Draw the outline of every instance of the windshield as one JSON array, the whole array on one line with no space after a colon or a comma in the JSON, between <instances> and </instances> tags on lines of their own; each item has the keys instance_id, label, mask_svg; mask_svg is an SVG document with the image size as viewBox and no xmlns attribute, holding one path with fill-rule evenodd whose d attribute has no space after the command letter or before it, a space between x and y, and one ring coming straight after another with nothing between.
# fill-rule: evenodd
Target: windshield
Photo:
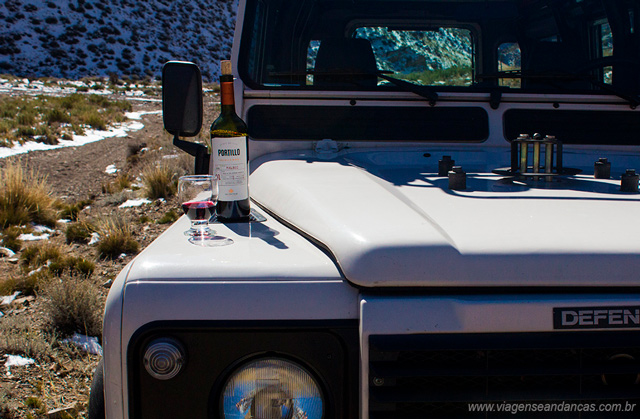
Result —
<instances>
[{"instance_id":1,"label":"windshield","mask_svg":"<svg viewBox=\"0 0 640 419\"><path fill-rule=\"evenodd\" d=\"M468 91L478 90L582 92L624 92L628 95L638 95L640 83L639 5L637 1L621 0L606 2L598 0L500 0L454 1L415 0L406 1L370 0L247 0L239 61L240 77L254 89L355 90L401 90L401 85L389 79L398 79L439 90Z\"/></svg>"}]
</instances>

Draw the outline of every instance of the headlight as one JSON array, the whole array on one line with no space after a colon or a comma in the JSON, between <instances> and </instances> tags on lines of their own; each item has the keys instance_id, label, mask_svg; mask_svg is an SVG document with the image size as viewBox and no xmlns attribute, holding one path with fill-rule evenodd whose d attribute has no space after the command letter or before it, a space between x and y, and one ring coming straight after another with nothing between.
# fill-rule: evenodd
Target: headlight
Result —
<instances>
[{"instance_id":1,"label":"headlight","mask_svg":"<svg viewBox=\"0 0 640 419\"><path fill-rule=\"evenodd\" d=\"M145 367L148 373L153 377L160 380L167 380L176 376L182 368L185 361L184 349L178 341L168 338L161 338L153 341L148 345L145 351L143 361Z\"/></svg>"},{"instance_id":2,"label":"headlight","mask_svg":"<svg viewBox=\"0 0 640 419\"><path fill-rule=\"evenodd\" d=\"M231 374L224 387L222 397L223 419L241 418L280 419L288 418L297 419L322 419L324 412L324 399L318 384L311 374L298 364L279 358L265 358L255 360L243 365Z\"/></svg>"}]
</instances>

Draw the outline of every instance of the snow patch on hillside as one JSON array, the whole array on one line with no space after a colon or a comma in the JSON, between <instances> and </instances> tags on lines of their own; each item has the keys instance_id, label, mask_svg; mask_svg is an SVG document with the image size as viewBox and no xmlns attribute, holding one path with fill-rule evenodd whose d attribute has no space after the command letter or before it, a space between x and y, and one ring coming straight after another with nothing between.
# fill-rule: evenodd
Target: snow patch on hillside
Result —
<instances>
[{"instance_id":1,"label":"snow patch on hillside","mask_svg":"<svg viewBox=\"0 0 640 419\"><path fill-rule=\"evenodd\" d=\"M136 121L131 121L121 124L119 124L106 130L85 129L85 135L74 135L72 140L59 139L58 144L50 145L34 141L27 141L22 144L18 144L12 147L0 147L0 158L3 158L15 155L27 153L31 151L48 150L66 147L78 147L93 142L102 140L106 138L117 137L125 137L129 131L136 131L141 129L145 126L141 123Z\"/></svg>"}]
</instances>

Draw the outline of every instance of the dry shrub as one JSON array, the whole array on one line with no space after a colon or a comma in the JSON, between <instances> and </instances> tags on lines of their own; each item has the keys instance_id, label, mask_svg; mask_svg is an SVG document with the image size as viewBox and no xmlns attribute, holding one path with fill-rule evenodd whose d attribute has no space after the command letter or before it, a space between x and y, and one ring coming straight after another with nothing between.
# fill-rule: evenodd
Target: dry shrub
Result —
<instances>
[{"instance_id":1,"label":"dry shrub","mask_svg":"<svg viewBox=\"0 0 640 419\"><path fill-rule=\"evenodd\" d=\"M102 319L103 303L98 286L90 282L71 275L64 275L59 280L51 281L44 290L44 308L49 327L54 332L64 336L69 336L76 332L89 336L101 336L102 330Z\"/></svg>"},{"instance_id":2,"label":"dry shrub","mask_svg":"<svg viewBox=\"0 0 640 419\"><path fill-rule=\"evenodd\" d=\"M124 191L124 190L131 189L133 180L132 176L126 172L119 172L117 176L114 179L107 183L103 183L101 189L103 194L118 194Z\"/></svg>"},{"instance_id":3,"label":"dry shrub","mask_svg":"<svg viewBox=\"0 0 640 419\"><path fill-rule=\"evenodd\" d=\"M23 270L27 276L42 275L45 279L54 275L59 277L66 273L88 277L92 274L95 269L95 264L91 261L70 254L67 248L48 242L27 247L21 254L21 262L23 266Z\"/></svg>"},{"instance_id":4,"label":"dry shrub","mask_svg":"<svg viewBox=\"0 0 640 419\"><path fill-rule=\"evenodd\" d=\"M116 177L116 178L113 183L117 192L127 189L130 189L132 185L132 180L133 182L132 176L128 173L124 172L120 172Z\"/></svg>"},{"instance_id":5,"label":"dry shrub","mask_svg":"<svg viewBox=\"0 0 640 419\"><path fill-rule=\"evenodd\" d=\"M49 226L55 226L57 216L55 208L56 201L53 197L51 187L47 184L46 177L41 176L35 171L25 171L17 160L8 159L4 168L0 169L0 215L0 225L4 228L13 225L24 225L32 222Z\"/></svg>"},{"instance_id":6,"label":"dry shrub","mask_svg":"<svg viewBox=\"0 0 640 419\"><path fill-rule=\"evenodd\" d=\"M22 243L19 237L22 233L22 229L15 226L11 226L2 230L2 239L0 242L2 246L10 249L15 252L19 251L22 247Z\"/></svg>"},{"instance_id":7,"label":"dry shrub","mask_svg":"<svg viewBox=\"0 0 640 419\"><path fill-rule=\"evenodd\" d=\"M53 275L60 276L67 272L74 274L79 274L79 275L87 278L91 276L95 269L95 263L80 257L72 256L67 256L59 260L52 262L48 267L48 269Z\"/></svg>"},{"instance_id":8,"label":"dry shrub","mask_svg":"<svg viewBox=\"0 0 640 419\"><path fill-rule=\"evenodd\" d=\"M80 213L83 209L93 203L93 199L86 199L71 203L67 203L59 202L58 204L59 212L59 216L64 219L68 219L73 221L77 221Z\"/></svg>"},{"instance_id":9,"label":"dry shrub","mask_svg":"<svg viewBox=\"0 0 640 419\"><path fill-rule=\"evenodd\" d=\"M42 271L34 272L31 274L13 275L0 281L0 294L5 295L11 294L15 291L19 291L24 295L35 295L42 285L50 280L50 274L48 270L40 270Z\"/></svg>"},{"instance_id":10,"label":"dry shrub","mask_svg":"<svg viewBox=\"0 0 640 419\"><path fill-rule=\"evenodd\" d=\"M80 121L86 125L87 125L94 129L99 130L106 130L108 127L107 122L98 111L92 109L84 112L79 115Z\"/></svg>"},{"instance_id":11,"label":"dry shrub","mask_svg":"<svg viewBox=\"0 0 640 419\"><path fill-rule=\"evenodd\" d=\"M46 410L43 402L40 398L33 396L29 397L27 397L24 402L25 406L32 409L37 409L39 414L45 414Z\"/></svg>"},{"instance_id":12,"label":"dry shrub","mask_svg":"<svg viewBox=\"0 0 640 419\"><path fill-rule=\"evenodd\" d=\"M0 324L0 352L22 355L33 358L42 360L51 357L53 353L50 343L51 340L56 340L50 335L30 322L26 322L18 316L5 317Z\"/></svg>"},{"instance_id":13,"label":"dry shrub","mask_svg":"<svg viewBox=\"0 0 640 419\"><path fill-rule=\"evenodd\" d=\"M34 269L45 265L49 262L61 260L66 252L61 246L48 242L43 242L32 245L25 248L21 255L21 262L24 267Z\"/></svg>"},{"instance_id":14,"label":"dry shrub","mask_svg":"<svg viewBox=\"0 0 640 419\"><path fill-rule=\"evenodd\" d=\"M79 221L81 222L70 223L67 227L65 231L66 244L76 243L87 244L92 234L96 229L95 227L88 222L84 221Z\"/></svg>"},{"instance_id":15,"label":"dry shrub","mask_svg":"<svg viewBox=\"0 0 640 419\"><path fill-rule=\"evenodd\" d=\"M15 281L14 278L10 277L6 278L0 279L0 295L4 296L12 294L14 290L14 285Z\"/></svg>"},{"instance_id":16,"label":"dry shrub","mask_svg":"<svg viewBox=\"0 0 640 419\"><path fill-rule=\"evenodd\" d=\"M0 418L5 419L16 419L19 417L17 412L16 414L15 411L11 409L7 406L0 404Z\"/></svg>"},{"instance_id":17,"label":"dry shrub","mask_svg":"<svg viewBox=\"0 0 640 419\"><path fill-rule=\"evenodd\" d=\"M122 217L108 217L99 221L98 226L98 233L100 237L97 248L100 257L107 259L114 259L123 254L136 254L139 250L139 244L135 241L131 227Z\"/></svg>"},{"instance_id":18,"label":"dry shrub","mask_svg":"<svg viewBox=\"0 0 640 419\"><path fill-rule=\"evenodd\" d=\"M75 135L83 135L85 126L90 126L97 129L106 129L113 124L122 122L126 119L124 113L131 110L132 106L130 102L125 100L112 100L100 95L90 95L75 93L61 97L42 95L35 96L27 95L16 97L6 97L0 98L0 129L3 133L2 143L8 146L30 140L52 144L57 144L60 138L69 139Z\"/></svg>"},{"instance_id":19,"label":"dry shrub","mask_svg":"<svg viewBox=\"0 0 640 419\"><path fill-rule=\"evenodd\" d=\"M172 209L168 211L160 218L157 221L158 224L167 224L175 222L180 216L177 212Z\"/></svg>"},{"instance_id":20,"label":"dry shrub","mask_svg":"<svg viewBox=\"0 0 640 419\"><path fill-rule=\"evenodd\" d=\"M138 161L141 153L148 145L144 142L137 142L135 143L129 143L127 146L127 155L126 160L131 163L134 163Z\"/></svg>"},{"instance_id":21,"label":"dry shrub","mask_svg":"<svg viewBox=\"0 0 640 419\"><path fill-rule=\"evenodd\" d=\"M142 175L142 180L144 187L144 196L149 199L169 198L175 194L178 175L174 166L164 162L160 164L151 164L144 169Z\"/></svg>"}]
</instances>

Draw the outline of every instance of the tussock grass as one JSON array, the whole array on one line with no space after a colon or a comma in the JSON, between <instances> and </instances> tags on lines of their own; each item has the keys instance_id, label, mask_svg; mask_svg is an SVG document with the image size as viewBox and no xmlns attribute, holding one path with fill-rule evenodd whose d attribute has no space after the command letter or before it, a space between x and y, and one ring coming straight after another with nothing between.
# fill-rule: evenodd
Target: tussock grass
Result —
<instances>
[{"instance_id":1,"label":"tussock grass","mask_svg":"<svg viewBox=\"0 0 640 419\"><path fill-rule=\"evenodd\" d=\"M30 268L34 269L45 265L51 261L57 261L62 259L65 253L64 249L59 246L49 242L45 242L32 245L24 249L21 255L21 264L26 268Z\"/></svg>"},{"instance_id":2,"label":"tussock grass","mask_svg":"<svg viewBox=\"0 0 640 419\"><path fill-rule=\"evenodd\" d=\"M76 93L62 97L45 96L0 97L0 132L6 140L4 146L10 146L15 143L21 143L25 141L36 141L51 144L57 144L59 138L70 139L74 134L83 135L85 127L103 130L112 124L122 122L126 119L124 113L132 110L132 105L127 101L112 100L100 95L89 95Z\"/></svg>"},{"instance_id":3,"label":"tussock grass","mask_svg":"<svg viewBox=\"0 0 640 419\"><path fill-rule=\"evenodd\" d=\"M113 206L117 206L123 203L129 199L131 194L125 190L118 192L114 190L108 189L112 186L106 185L108 186L103 185L103 193L108 194L102 198L104 204Z\"/></svg>"},{"instance_id":4,"label":"tussock grass","mask_svg":"<svg viewBox=\"0 0 640 419\"><path fill-rule=\"evenodd\" d=\"M86 199L71 203L59 203L58 206L59 212L59 216L64 219L68 219L73 221L77 221L80 213L83 209L93 203L93 199Z\"/></svg>"},{"instance_id":5,"label":"tussock grass","mask_svg":"<svg viewBox=\"0 0 640 419\"><path fill-rule=\"evenodd\" d=\"M24 322L20 317L13 316L5 318L0 324L0 352L22 355L41 360L50 358L53 354L50 341L55 340L52 336L28 322ZM0 419L5 417L0 415Z\"/></svg>"},{"instance_id":6,"label":"tussock grass","mask_svg":"<svg viewBox=\"0 0 640 419\"><path fill-rule=\"evenodd\" d=\"M95 263L86 259L69 254L69 250L62 246L47 242L46 243L38 244L27 247L21 254L21 264L26 275L31 276L37 275L42 277L39 283L46 282L47 278L54 276L60 277L64 274L68 274L80 276L89 278L95 269Z\"/></svg>"},{"instance_id":7,"label":"tussock grass","mask_svg":"<svg viewBox=\"0 0 640 419\"><path fill-rule=\"evenodd\" d=\"M46 317L50 330L63 336L69 336L76 332L89 336L101 336L102 330L102 302L98 286L86 280L81 280L74 276L66 275L57 280L52 281L47 285L43 292Z\"/></svg>"},{"instance_id":8,"label":"tussock grass","mask_svg":"<svg viewBox=\"0 0 640 419\"><path fill-rule=\"evenodd\" d=\"M95 263L80 257L72 256L68 256L55 261L49 264L48 269L51 273L57 276L62 276L65 272L77 273L79 276L88 278L95 271Z\"/></svg>"},{"instance_id":9,"label":"tussock grass","mask_svg":"<svg viewBox=\"0 0 640 419\"><path fill-rule=\"evenodd\" d=\"M90 240L92 233L96 231L96 227L90 223L85 221L70 223L67 227L65 232L66 244L76 243L85 244Z\"/></svg>"},{"instance_id":10,"label":"tussock grass","mask_svg":"<svg viewBox=\"0 0 640 419\"><path fill-rule=\"evenodd\" d=\"M107 183L103 183L101 186L102 193L109 194L116 194L133 187L133 179L132 175L124 171L120 171L113 180Z\"/></svg>"},{"instance_id":11,"label":"tussock grass","mask_svg":"<svg viewBox=\"0 0 640 419\"><path fill-rule=\"evenodd\" d=\"M141 224L146 224L152 222L152 220L149 216L145 215L141 215L138 219L138 223Z\"/></svg>"},{"instance_id":12,"label":"tussock grass","mask_svg":"<svg viewBox=\"0 0 640 419\"><path fill-rule=\"evenodd\" d=\"M42 285L44 283L50 279L50 274L46 271L42 271L29 275L25 274L19 275L13 275L7 278L0 279L0 295L9 295L16 291L20 291L24 295L35 295Z\"/></svg>"},{"instance_id":13,"label":"tussock grass","mask_svg":"<svg viewBox=\"0 0 640 419\"><path fill-rule=\"evenodd\" d=\"M46 416L47 408L43 400L36 396L32 396L25 399L24 404L28 409L32 409L38 416L42 417ZM68 415L66 416L61 416L61 419L74 419ZM33 417L32 415L28 414L27 417L29 419Z\"/></svg>"},{"instance_id":14,"label":"tussock grass","mask_svg":"<svg viewBox=\"0 0 640 419\"><path fill-rule=\"evenodd\" d=\"M7 134L11 131L12 127L12 123L11 125L8 121L1 120L3 121L0 121L0 134Z\"/></svg>"},{"instance_id":15,"label":"tussock grass","mask_svg":"<svg viewBox=\"0 0 640 419\"><path fill-rule=\"evenodd\" d=\"M55 226L57 216L55 208L56 201L53 197L51 187L47 184L46 177L40 176L36 171L25 171L17 160L8 159L4 168L0 169L0 227L5 228L12 225L24 225L30 222L50 226Z\"/></svg>"},{"instance_id":16,"label":"tussock grass","mask_svg":"<svg viewBox=\"0 0 640 419\"><path fill-rule=\"evenodd\" d=\"M1 400L0 402L0 418L5 419L16 419L18 418L18 414L16 413L7 406L3 404Z\"/></svg>"},{"instance_id":17,"label":"tussock grass","mask_svg":"<svg viewBox=\"0 0 640 419\"><path fill-rule=\"evenodd\" d=\"M128 144L127 149L127 155L126 159L129 164L134 164L138 163L143 152L147 146L145 142L140 143L134 143Z\"/></svg>"},{"instance_id":18,"label":"tussock grass","mask_svg":"<svg viewBox=\"0 0 640 419\"><path fill-rule=\"evenodd\" d=\"M43 409L44 405L44 404L40 398L31 396L33 397L28 397L25 401L25 406L35 409ZM44 411L41 413L45 413Z\"/></svg>"},{"instance_id":19,"label":"tussock grass","mask_svg":"<svg viewBox=\"0 0 640 419\"><path fill-rule=\"evenodd\" d=\"M169 198L176 193L178 175L174 166L164 162L160 164L151 164L144 168L142 174L143 189L145 197L149 199Z\"/></svg>"},{"instance_id":20,"label":"tussock grass","mask_svg":"<svg viewBox=\"0 0 640 419\"><path fill-rule=\"evenodd\" d=\"M159 224L167 224L175 222L180 217L178 213L174 210L172 209L163 214L164 215L157 220L158 225Z\"/></svg>"},{"instance_id":21,"label":"tussock grass","mask_svg":"<svg viewBox=\"0 0 640 419\"><path fill-rule=\"evenodd\" d=\"M22 233L22 229L15 226L11 226L6 228L2 231L2 239L0 242L2 246L10 249L15 252L18 252L22 247L22 242L18 238Z\"/></svg>"},{"instance_id":22,"label":"tussock grass","mask_svg":"<svg viewBox=\"0 0 640 419\"><path fill-rule=\"evenodd\" d=\"M94 129L103 130L103 131L107 129L107 123L103 117L95 110L85 112L82 116L82 120L84 124L89 126Z\"/></svg>"},{"instance_id":23,"label":"tussock grass","mask_svg":"<svg viewBox=\"0 0 640 419\"><path fill-rule=\"evenodd\" d=\"M44 120L50 125L58 123L63 124L67 124L73 122L69 113L60 108L54 108L44 115Z\"/></svg>"},{"instance_id":24,"label":"tussock grass","mask_svg":"<svg viewBox=\"0 0 640 419\"><path fill-rule=\"evenodd\" d=\"M133 237L133 232L131 226L121 217L114 216L99 220L98 225L98 234L101 236L97 246L99 257L107 259L114 259L123 254L134 254L138 252L140 247Z\"/></svg>"}]
</instances>

